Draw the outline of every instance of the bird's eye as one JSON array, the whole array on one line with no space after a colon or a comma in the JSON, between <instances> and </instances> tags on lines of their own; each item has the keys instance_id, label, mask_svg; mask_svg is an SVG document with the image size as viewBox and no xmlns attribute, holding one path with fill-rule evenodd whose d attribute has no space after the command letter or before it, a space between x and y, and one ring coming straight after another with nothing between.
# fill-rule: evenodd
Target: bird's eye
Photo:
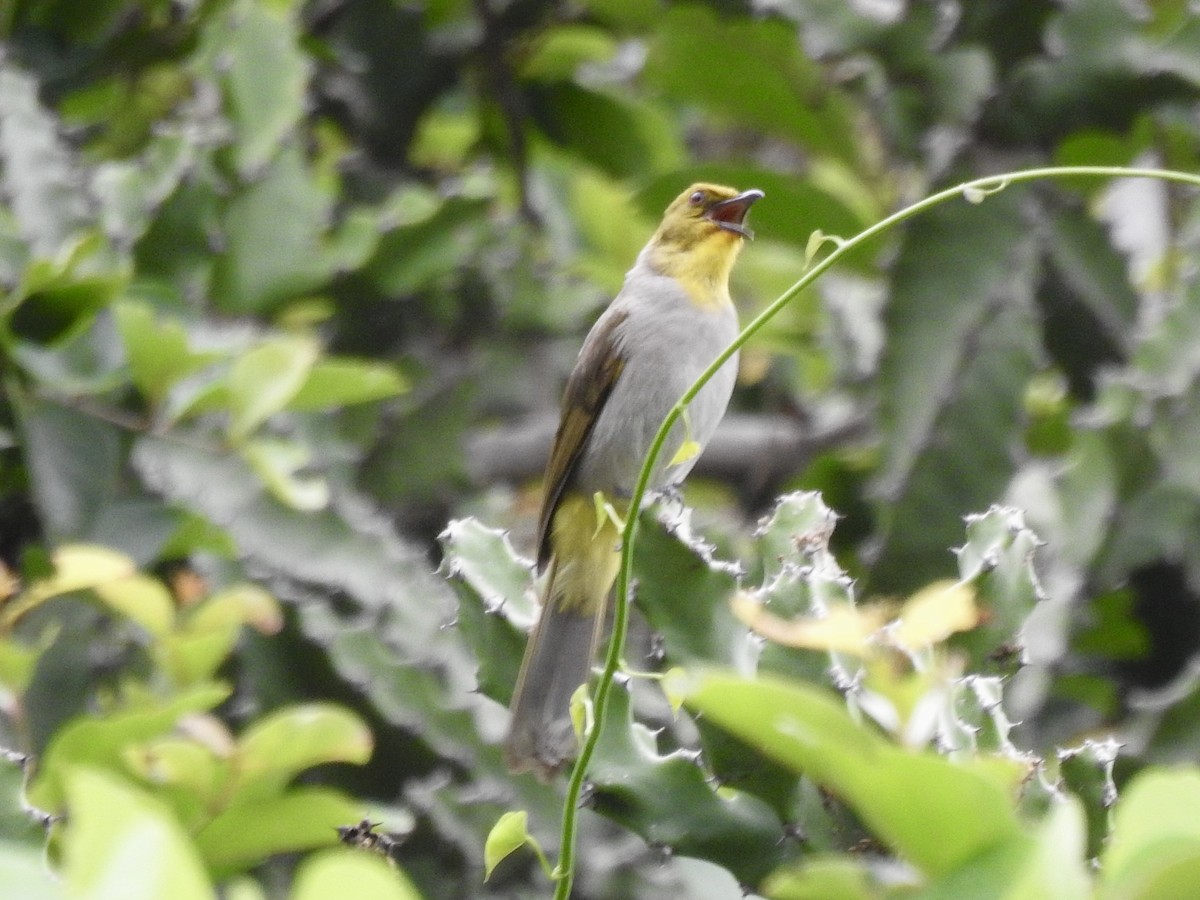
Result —
<instances>
[{"instance_id":1,"label":"bird's eye","mask_svg":"<svg viewBox=\"0 0 1200 900\"><path fill-rule=\"evenodd\" d=\"M690 196L689 201L691 205L698 205L704 201L706 195L704 191L700 190L696 191Z\"/></svg>"}]
</instances>

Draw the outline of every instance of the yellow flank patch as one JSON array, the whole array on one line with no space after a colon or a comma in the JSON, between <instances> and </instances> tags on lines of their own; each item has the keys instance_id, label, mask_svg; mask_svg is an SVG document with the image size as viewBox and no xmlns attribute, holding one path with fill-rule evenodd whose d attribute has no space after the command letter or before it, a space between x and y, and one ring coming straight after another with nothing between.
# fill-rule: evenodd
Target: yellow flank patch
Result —
<instances>
[{"instance_id":1,"label":"yellow flank patch","mask_svg":"<svg viewBox=\"0 0 1200 900\"><path fill-rule=\"evenodd\" d=\"M578 494L570 494L563 497L555 513L551 530L551 542L553 554L553 580L549 600L560 605L561 609L585 615L596 613L604 609L608 593L616 576L619 564L620 531L614 519L622 513L614 508L615 515L609 515L610 503L596 503L594 498Z\"/></svg>"}]
</instances>

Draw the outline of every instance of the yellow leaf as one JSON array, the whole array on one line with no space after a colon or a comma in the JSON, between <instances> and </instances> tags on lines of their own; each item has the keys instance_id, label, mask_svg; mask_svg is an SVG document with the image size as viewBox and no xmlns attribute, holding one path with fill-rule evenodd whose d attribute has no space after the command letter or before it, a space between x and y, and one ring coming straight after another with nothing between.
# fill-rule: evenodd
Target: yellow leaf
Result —
<instances>
[{"instance_id":1,"label":"yellow leaf","mask_svg":"<svg viewBox=\"0 0 1200 900\"><path fill-rule=\"evenodd\" d=\"M911 596L903 606L896 630L892 634L893 642L902 649L914 651L942 642L955 633L968 630L979 624L980 616L973 589L965 584L946 580L930 584Z\"/></svg>"},{"instance_id":2,"label":"yellow leaf","mask_svg":"<svg viewBox=\"0 0 1200 900\"><path fill-rule=\"evenodd\" d=\"M593 728L594 722L594 714L588 684L584 683L577 688L573 694L569 706L569 711L576 737L580 742L584 741Z\"/></svg>"},{"instance_id":3,"label":"yellow leaf","mask_svg":"<svg viewBox=\"0 0 1200 900\"><path fill-rule=\"evenodd\" d=\"M700 454L702 447L692 437L692 431L688 412L685 408L682 414L682 423L684 431L684 438L680 446L670 461L669 466L675 466L690 461Z\"/></svg>"},{"instance_id":4,"label":"yellow leaf","mask_svg":"<svg viewBox=\"0 0 1200 900\"><path fill-rule=\"evenodd\" d=\"M161 637L169 632L174 622L175 608L170 593L161 581L146 575L137 574L129 577L97 584L94 588L97 594L107 606L138 624L154 637Z\"/></svg>"},{"instance_id":5,"label":"yellow leaf","mask_svg":"<svg viewBox=\"0 0 1200 900\"><path fill-rule=\"evenodd\" d=\"M672 667L665 672L661 680L662 687L674 714L678 715L683 705L687 692L678 689L686 677L684 670L679 667Z\"/></svg>"},{"instance_id":6,"label":"yellow leaf","mask_svg":"<svg viewBox=\"0 0 1200 900\"><path fill-rule=\"evenodd\" d=\"M621 512L610 502L601 491L596 491L593 495L594 516L596 523L596 529L592 536L593 542L598 536L609 522L619 532L624 532L625 522Z\"/></svg>"},{"instance_id":7,"label":"yellow leaf","mask_svg":"<svg viewBox=\"0 0 1200 900\"><path fill-rule=\"evenodd\" d=\"M864 657L870 653L868 644L871 638L886 622L886 611L878 607L861 609L848 604L831 605L824 616L783 619L768 612L763 606L747 594L739 594L734 597L732 604L735 615L756 633L776 643L798 648L849 653Z\"/></svg>"},{"instance_id":8,"label":"yellow leaf","mask_svg":"<svg viewBox=\"0 0 1200 900\"><path fill-rule=\"evenodd\" d=\"M702 448L696 441L688 438L681 445L670 461L670 466L678 465L691 460L699 455Z\"/></svg>"},{"instance_id":9,"label":"yellow leaf","mask_svg":"<svg viewBox=\"0 0 1200 900\"><path fill-rule=\"evenodd\" d=\"M23 615L46 600L63 594L94 587L129 577L136 573L136 566L128 556L101 546L93 545L68 545L60 548L53 554L54 575L34 581L19 597L7 604L0 620L0 631L10 627Z\"/></svg>"}]
</instances>

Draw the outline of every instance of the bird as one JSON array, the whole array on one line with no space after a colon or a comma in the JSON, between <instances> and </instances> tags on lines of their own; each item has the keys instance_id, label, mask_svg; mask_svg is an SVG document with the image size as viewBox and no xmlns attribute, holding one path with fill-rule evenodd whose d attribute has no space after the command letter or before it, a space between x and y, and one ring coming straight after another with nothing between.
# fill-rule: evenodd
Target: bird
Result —
<instances>
[{"instance_id":1,"label":"bird","mask_svg":"<svg viewBox=\"0 0 1200 900\"><path fill-rule=\"evenodd\" d=\"M620 526L646 453L668 413L697 378L738 335L738 317L729 292L729 276L745 240L754 236L745 223L750 206L765 195L758 189L743 190L697 182L668 205L659 226L626 275L622 288L588 333L564 389L559 422L544 478L544 495L537 532L537 570L544 575L539 616L530 635L514 689L503 755L512 774L531 772L542 781L550 780L578 751L570 713L571 697L589 678L606 620L608 597L619 567ZM736 379L736 353L715 373L671 429L647 487L657 492L679 484L692 468L726 411Z\"/></svg>"}]
</instances>

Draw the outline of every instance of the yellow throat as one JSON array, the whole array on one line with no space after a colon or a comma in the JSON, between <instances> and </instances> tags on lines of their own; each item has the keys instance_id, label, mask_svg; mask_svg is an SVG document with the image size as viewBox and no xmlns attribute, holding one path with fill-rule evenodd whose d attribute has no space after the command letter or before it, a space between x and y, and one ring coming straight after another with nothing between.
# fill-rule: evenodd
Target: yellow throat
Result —
<instances>
[{"instance_id":1,"label":"yellow throat","mask_svg":"<svg viewBox=\"0 0 1200 900\"><path fill-rule=\"evenodd\" d=\"M652 269L661 274L676 279L696 305L702 308L720 308L731 303L728 284L730 274L744 240L752 235L743 222L750 205L762 195L759 191L738 192L733 189L718 185L699 183L691 186L669 206L659 227L647 247L647 260Z\"/></svg>"}]
</instances>

